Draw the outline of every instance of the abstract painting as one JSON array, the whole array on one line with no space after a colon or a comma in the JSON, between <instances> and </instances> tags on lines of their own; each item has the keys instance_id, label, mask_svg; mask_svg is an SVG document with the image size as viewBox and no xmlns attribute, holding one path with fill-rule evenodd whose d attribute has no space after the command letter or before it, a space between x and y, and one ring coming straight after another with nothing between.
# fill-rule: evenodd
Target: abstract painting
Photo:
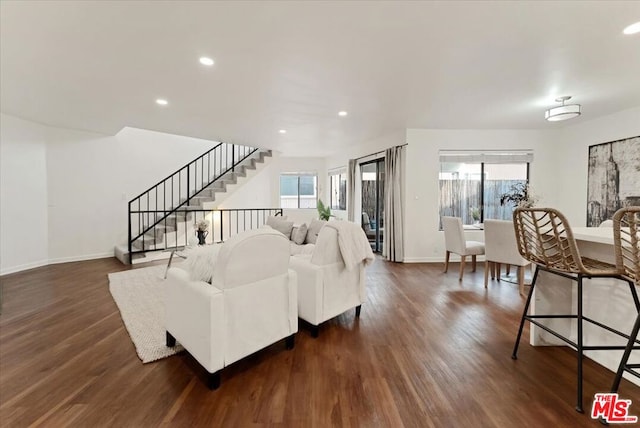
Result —
<instances>
[{"instance_id":1,"label":"abstract painting","mask_svg":"<svg viewBox=\"0 0 640 428\"><path fill-rule=\"evenodd\" d=\"M596 227L606 220L610 220L618 209L629 206L640 206L640 136L596 145L589 146L588 173L587 227Z\"/></svg>"}]
</instances>

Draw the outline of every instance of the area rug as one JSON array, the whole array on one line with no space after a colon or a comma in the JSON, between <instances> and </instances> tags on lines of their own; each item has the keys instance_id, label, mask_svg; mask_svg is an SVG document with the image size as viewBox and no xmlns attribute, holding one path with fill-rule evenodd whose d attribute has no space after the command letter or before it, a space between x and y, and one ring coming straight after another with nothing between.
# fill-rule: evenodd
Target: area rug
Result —
<instances>
[{"instance_id":1,"label":"area rug","mask_svg":"<svg viewBox=\"0 0 640 428\"><path fill-rule=\"evenodd\" d=\"M176 354L184 349L178 344L173 348L166 347L164 322L165 312L163 296L164 276L166 266L162 265L155 266L108 274L109 282L109 288L139 357L143 363L149 363Z\"/></svg>"}]
</instances>

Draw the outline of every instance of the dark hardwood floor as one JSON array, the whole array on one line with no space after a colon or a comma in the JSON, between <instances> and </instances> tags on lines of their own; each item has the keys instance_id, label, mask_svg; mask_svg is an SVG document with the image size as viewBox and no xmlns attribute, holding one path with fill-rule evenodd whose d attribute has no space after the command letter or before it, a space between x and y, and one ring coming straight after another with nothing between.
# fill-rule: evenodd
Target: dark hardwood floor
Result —
<instances>
[{"instance_id":1,"label":"dark hardwood floor","mask_svg":"<svg viewBox=\"0 0 640 428\"><path fill-rule=\"evenodd\" d=\"M212 392L205 387L205 372L186 352L144 366L138 358L108 289L107 273L128 269L113 258L48 266L0 278L5 299L0 320L0 426L145 427L236 427L259 426L286 427L513 427L598 427L600 423L574 411L576 354L566 347L531 347L524 339L517 362L510 358L523 302L515 284L491 282L485 291L481 267L476 273L466 272L460 284L455 266L445 275L440 264L393 264L379 260L367 271L368 299L358 320L353 309L323 325L316 340L302 323L293 351L286 351L284 340L223 370L221 388ZM594 392L607 392L615 374L586 358L585 371L585 409L590 409ZM631 413L640 416L640 388L624 380L620 394L632 400Z\"/></svg>"}]
</instances>

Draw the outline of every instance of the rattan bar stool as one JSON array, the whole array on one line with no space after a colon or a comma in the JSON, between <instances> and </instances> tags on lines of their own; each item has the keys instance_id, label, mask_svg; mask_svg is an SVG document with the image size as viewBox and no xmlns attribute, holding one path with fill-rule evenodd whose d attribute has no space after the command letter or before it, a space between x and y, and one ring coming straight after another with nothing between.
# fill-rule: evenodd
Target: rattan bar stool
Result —
<instances>
[{"instance_id":1,"label":"rattan bar stool","mask_svg":"<svg viewBox=\"0 0 640 428\"><path fill-rule=\"evenodd\" d=\"M614 237L616 260L617 266L621 268L623 277L636 285L640 285L640 207L629 207L618 210L613 216L614 227ZM611 392L618 392L621 380L625 371L630 373L635 376L640 378L640 364L629 364L628 362L632 349L637 349L636 343L640 343L637 339L640 328L640 312L637 316L618 368L611 390Z\"/></svg>"},{"instance_id":2,"label":"rattan bar stool","mask_svg":"<svg viewBox=\"0 0 640 428\"><path fill-rule=\"evenodd\" d=\"M536 265L536 269L532 281L523 312L512 356L513 359L517 359L517 352L525 321L528 321L563 341L577 351L577 390L576 411L583 413L583 397L582 374L583 352L589 350L605 350L624 349L626 346L606 345L583 345L583 320L629 340L628 335L583 315L583 278L609 277L622 279L628 282L636 308L640 313L640 304L634 283L621 275L621 271L617 266L581 256L568 221L563 214L553 208L517 208L513 214L518 250L523 257ZM538 275L541 270L567 278L577 282L577 314L528 315L528 311ZM577 323L577 337L575 342L539 321L545 319L575 319Z\"/></svg>"}]
</instances>

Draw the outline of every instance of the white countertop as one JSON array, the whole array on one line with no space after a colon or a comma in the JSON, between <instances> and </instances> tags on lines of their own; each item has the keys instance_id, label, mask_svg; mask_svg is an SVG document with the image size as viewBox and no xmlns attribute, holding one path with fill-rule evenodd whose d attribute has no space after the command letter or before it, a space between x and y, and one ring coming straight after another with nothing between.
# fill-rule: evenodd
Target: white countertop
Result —
<instances>
[{"instance_id":1,"label":"white countertop","mask_svg":"<svg viewBox=\"0 0 640 428\"><path fill-rule=\"evenodd\" d=\"M623 281L613 278L595 278L585 279L583 302L583 311L584 315L625 333L631 331L637 312L628 285ZM536 284L532 301L532 314L563 314L576 313L577 287L575 282L541 270ZM610 263L615 263L613 228L607 227L574 227L572 231L581 256ZM622 339L590 323L584 323L584 344L595 345L619 345ZM585 351L585 355L614 372L617 370L621 355L620 351L604 350ZM553 345L564 344L555 337L532 325L530 331L530 340L533 345ZM577 329L575 320L557 319L552 321L555 330L576 341ZM640 380L626 373L625 378L640 386ZM640 355L632 353L633 364L640 363Z\"/></svg>"},{"instance_id":2,"label":"white countertop","mask_svg":"<svg viewBox=\"0 0 640 428\"><path fill-rule=\"evenodd\" d=\"M584 241L614 245L613 234L613 228L607 227L573 227L572 230L575 239L580 241Z\"/></svg>"}]
</instances>

